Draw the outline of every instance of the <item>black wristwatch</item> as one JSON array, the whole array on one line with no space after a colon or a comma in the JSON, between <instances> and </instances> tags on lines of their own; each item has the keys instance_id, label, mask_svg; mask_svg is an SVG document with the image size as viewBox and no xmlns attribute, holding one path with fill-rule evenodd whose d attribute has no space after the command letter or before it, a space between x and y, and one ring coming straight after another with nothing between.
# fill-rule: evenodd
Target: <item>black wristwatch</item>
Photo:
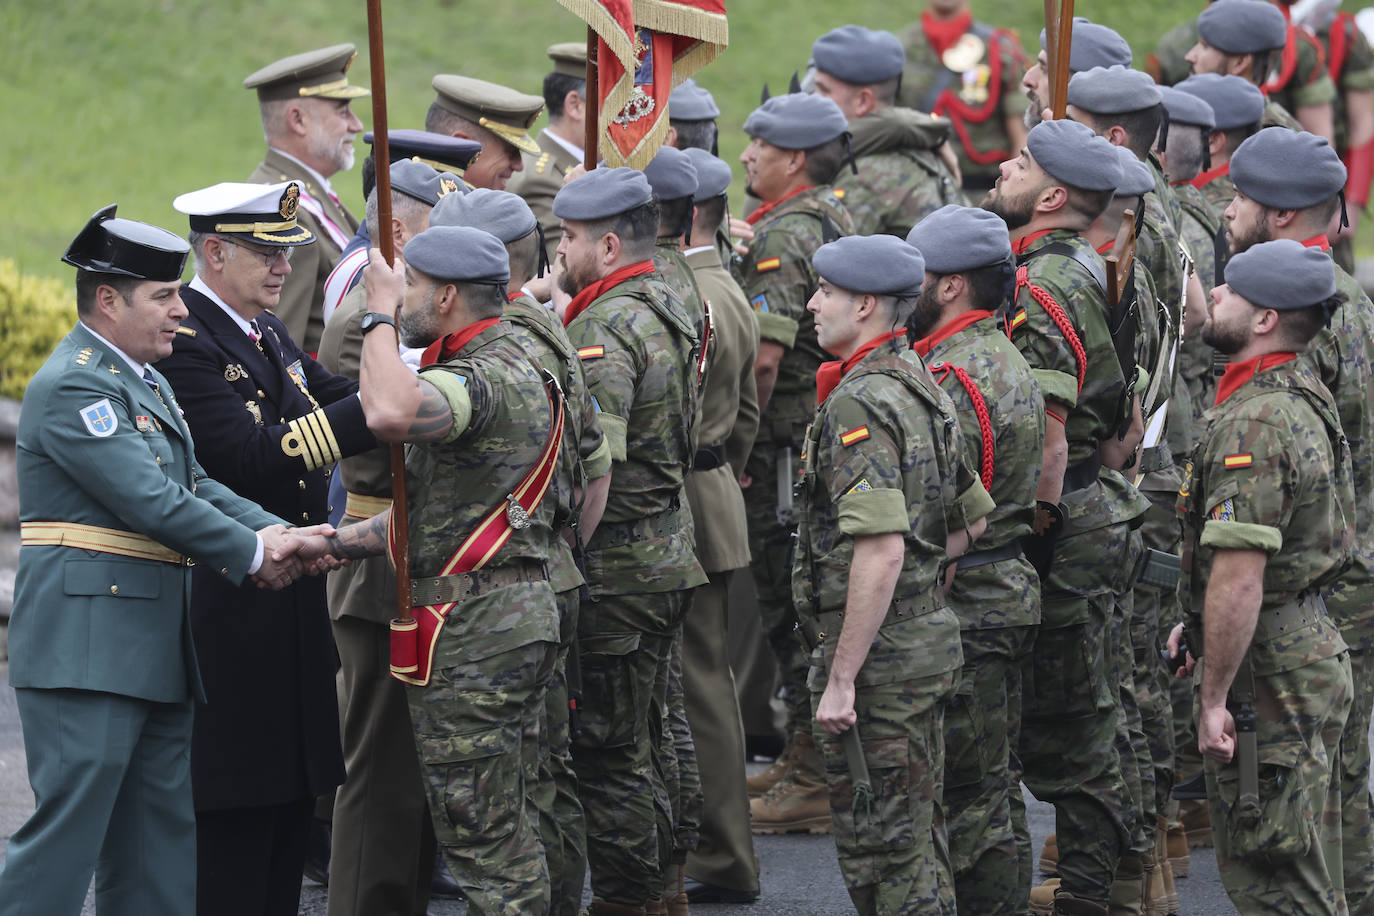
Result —
<instances>
[{"instance_id":1,"label":"black wristwatch","mask_svg":"<svg viewBox=\"0 0 1374 916\"><path fill-rule=\"evenodd\" d=\"M368 312L362 318L360 324L361 331L364 336L370 331L376 327L383 324L396 328L396 323L393 317L384 313L372 312Z\"/></svg>"}]
</instances>

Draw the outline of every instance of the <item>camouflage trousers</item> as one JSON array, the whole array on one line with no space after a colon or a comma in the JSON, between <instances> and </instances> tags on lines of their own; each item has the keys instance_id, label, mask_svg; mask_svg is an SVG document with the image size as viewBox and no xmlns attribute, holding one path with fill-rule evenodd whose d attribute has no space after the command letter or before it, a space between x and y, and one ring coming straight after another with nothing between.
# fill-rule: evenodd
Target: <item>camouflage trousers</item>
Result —
<instances>
[{"instance_id":1,"label":"camouflage trousers","mask_svg":"<svg viewBox=\"0 0 1374 916\"><path fill-rule=\"evenodd\" d=\"M1136 699L1153 770L1154 798L1147 801L1144 812L1146 829L1152 829L1157 817L1170 809L1171 791L1175 777L1175 725L1169 673L1160 654L1167 633L1182 616L1177 587L1157 587L1137 581L1133 587L1133 609L1131 639L1134 652ZM1172 466L1146 475L1140 490L1151 502L1141 528L1142 546L1177 555L1181 551L1182 529L1176 506L1181 479L1177 467ZM1184 718L1191 718L1191 698L1186 689Z\"/></svg>"},{"instance_id":2,"label":"camouflage trousers","mask_svg":"<svg viewBox=\"0 0 1374 916\"><path fill-rule=\"evenodd\" d=\"M572 753L585 815L588 865L594 894L606 902L638 908L661 895L664 868L668 864L674 832L673 814L664 772L667 739L665 725L671 646L680 628L686 592L596 596L579 609L578 638L582 669L583 709L581 733L572 742ZM645 621L654 622L655 629L641 629Z\"/></svg>"},{"instance_id":3,"label":"camouflage trousers","mask_svg":"<svg viewBox=\"0 0 1374 916\"><path fill-rule=\"evenodd\" d=\"M670 651L664 724L665 741L662 768L672 814L672 842L670 861L684 863L688 853L697 848L704 805L696 750L686 712L683 679L683 632L680 627ZM691 592L688 592L686 614L691 612Z\"/></svg>"},{"instance_id":4,"label":"camouflage trousers","mask_svg":"<svg viewBox=\"0 0 1374 916\"><path fill-rule=\"evenodd\" d=\"M1134 668L1135 655L1132 640L1132 625L1134 614L1134 593L1129 587L1114 596L1110 633L1110 679L1116 684L1119 703L1115 743L1130 804L1123 817L1130 841L1122 850L1139 856L1150 851L1143 814L1146 795L1153 803L1153 769L1144 733ZM1121 559L1124 567L1133 570L1137 568L1141 550L1138 530L1131 533L1129 553Z\"/></svg>"},{"instance_id":5,"label":"camouflage trousers","mask_svg":"<svg viewBox=\"0 0 1374 916\"><path fill-rule=\"evenodd\" d=\"M1259 785L1261 816L1257 822L1242 821L1237 812L1240 772L1236 759L1224 767L1207 758L1204 763L1213 835L1220 877L1233 904L1244 914L1303 914L1307 916L1346 913L1341 886L1339 741L1352 701L1351 668L1346 652L1287 672L1255 676ZM1194 670L1195 704L1202 675L1205 657Z\"/></svg>"},{"instance_id":6,"label":"camouflage trousers","mask_svg":"<svg viewBox=\"0 0 1374 916\"><path fill-rule=\"evenodd\" d=\"M1342 737L1340 748L1343 876L1347 902L1352 916L1366 916L1374 912L1374 838L1371 834L1370 757L1369 734L1371 714L1374 703L1374 650L1353 649L1349 652L1352 672L1353 700Z\"/></svg>"},{"instance_id":7,"label":"camouflage trousers","mask_svg":"<svg viewBox=\"0 0 1374 916\"><path fill-rule=\"evenodd\" d=\"M585 875L586 841L582 806L579 798L577 779L572 763L568 697L569 693L567 660L576 630L580 589L572 589L556 595L560 617L560 641L545 697L536 746L538 750L538 777L533 786L532 801L538 813L540 837L545 851L550 887L550 916L576 916L580 906Z\"/></svg>"},{"instance_id":8,"label":"camouflage trousers","mask_svg":"<svg viewBox=\"0 0 1374 916\"><path fill-rule=\"evenodd\" d=\"M469 914L510 916L545 911L549 904L548 875L538 829L538 815L529 799L528 782L538 778L533 768L537 755L525 747L542 714L545 690L553 668L557 645L540 641L481 660L455 663L460 649L456 628L446 628L440 635L433 662L434 674L428 687L407 686L406 693L437 839L447 867L467 897Z\"/></svg>"},{"instance_id":9,"label":"camouflage trousers","mask_svg":"<svg viewBox=\"0 0 1374 916\"><path fill-rule=\"evenodd\" d=\"M1055 567L1042 598L1042 623L1036 635L1035 650L1022 666L1023 711L1019 747L1023 781L1037 799L1055 805L1061 884L1079 898L1105 905L1121 853L1129 841L1127 829L1130 802L1115 741L1119 715L1119 688L1111 655L1114 594L1122 593L1127 572L1121 565L1129 550L1129 530L1126 524L1116 524L1060 541L1056 546Z\"/></svg>"},{"instance_id":10,"label":"camouflage trousers","mask_svg":"<svg viewBox=\"0 0 1374 916\"><path fill-rule=\"evenodd\" d=\"M873 790L872 804L856 806L852 779L840 736L831 735L813 724L813 735L824 760L839 867L853 904L862 916L905 914L954 916L955 902L942 793L944 766L943 710L957 683L957 670L940 675L878 686L858 687L855 700L856 722ZM813 703L818 702L826 681L824 672L813 673Z\"/></svg>"},{"instance_id":11,"label":"camouflage trousers","mask_svg":"<svg viewBox=\"0 0 1374 916\"><path fill-rule=\"evenodd\" d=\"M945 758L944 779L944 809L947 813L950 856L959 910L970 913L1017 916L1025 912L1028 887L1022 885L1016 836L1012 820L1012 795L1020 795L1019 782L1012 778L1011 751L1018 739L1021 704L1021 666L1033 647L1035 627L962 630L961 636L964 659L958 687L946 709L944 719Z\"/></svg>"},{"instance_id":12,"label":"camouflage trousers","mask_svg":"<svg viewBox=\"0 0 1374 916\"><path fill-rule=\"evenodd\" d=\"M811 715L806 680L809 662L795 631L796 614L792 604L792 566L794 526L782 526L777 519L777 447L768 442L757 441L745 467L753 482L744 491L752 572L763 633L777 661L781 695L787 710L787 731L791 733L809 729ZM799 469L801 449L800 444L793 449L792 468Z\"/></svg>"}]
</instances>

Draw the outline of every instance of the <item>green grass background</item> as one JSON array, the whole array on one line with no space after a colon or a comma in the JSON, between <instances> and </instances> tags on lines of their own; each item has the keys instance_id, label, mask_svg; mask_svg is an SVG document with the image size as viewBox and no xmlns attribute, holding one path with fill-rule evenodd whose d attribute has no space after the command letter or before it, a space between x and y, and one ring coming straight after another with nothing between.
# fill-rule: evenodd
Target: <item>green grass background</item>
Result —
<instances>
[{"instance_id":1,"label":"green grass background","mask_svg":"<svg viewBox=\"0 0 1374 916\"><path fill-rule=\"evenodd\" d=\"M361 51L351 74L355 82L369 84L365 0L219 0L6 0L0 7L0 103L10 139L0 147L0 195L7 218L0 222L0 256L14 257L26 273L67 277L59 255L90 214L105 204L118 201L120 214L185 233L185 218L170 208L175 195L222 180L243 180L262 157L263 143L254 95L240 87L244 76L274 59L311 48L352 40ZM383 4L390 126L421 127L434 73L449 72L482 77L536 94L550 65L543 51L551 42L582 39L585 27L554 0L389 0ZM730 47L696 79L713 92L723 113L721 155L734 165L745 140L738 127L757 102L763 81L783 92L794 69L804 67L814 37L848 21L898 31L916 20L923 4L864 0L841 3L734 0L729 5ZM1115 27L1132 43L1139 66L1165 29L1196 14L1200 0L1162 0L1149 4L1114 2L1080 3L1076 12ZM978 18L1018 31L1029 51L1038 50L1041 5L1024 0L974 0ZM362 214L359 169L334 177L335 186L354 214ZM353 103L365 125L371 125L370 101Z\"/></svg>"}]
</instances>

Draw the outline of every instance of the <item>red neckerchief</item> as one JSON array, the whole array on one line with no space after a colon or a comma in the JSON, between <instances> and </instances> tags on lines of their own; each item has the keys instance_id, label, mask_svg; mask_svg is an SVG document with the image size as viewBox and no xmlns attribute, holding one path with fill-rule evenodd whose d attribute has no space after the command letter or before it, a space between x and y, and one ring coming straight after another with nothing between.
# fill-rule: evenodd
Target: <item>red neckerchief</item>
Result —
<instances>
[{"instance_id":1,"label":"red neckerchief","mask_svg":"<svg viewBox=\"0 0 1374 916\"><path fill-rule=\"evenodd\" d=\"M1230 165L1229 161L1208 171L1201 172L1192 179L1184 182L1176 182L1176 184L1190 184L1196 188L1201 189L1218 177L1229 175Z\"/></svg>"},{"instance_id":2,"label":"red neckerchief","mask_svg":"<svg viewBox=\"0 0 1374 916\"><path fill-rule=\"evenodd\" d=\"M602 295L631 278L654 272L653 261L645 260L621 268L588 286L573 297L565 313L564 320L565 328L583 311Z\"/></svg>"},{"instance_id":3,"label":"red neckerchief","mask_svg":"<svg viewBox=\"0 0 1374 916\"><path fill-rule=\"evenodd\" d=\"M1215 405L1219 405L1242 386L1261 372L1296 358L1296 354L1292 352L1273 352L1240 362L1228 364L1218 386Z\"/></svg>"},{"instance_id":4,"label":"red neckerchief","mask_svg":"<svg viewBox=\"0 0 1374 916\"><path fill-rule=\"evenodd\" d=\"M1055 228L1051 228L1036 231L1011 242L1011 246L1014 254L1018 256L1024 254L1032 244L1051 232L1056 231Z\"/></svg>"},{"instance_id":5,"label":"red neckerchief","mask_svg":"<svg viewBox=\"0 0 1374 916\"><path fill-rule=\"evenodd\" d=\"M508 292L508 302L514 302L519 299L523 296L523 290L519 290L512 293Z\"/></svg>"},{"instance_id":6,"label":"red neckerchief","mask_svg":"<svg viewBox=\"0 0 1374 916\"><path fill-rule=\"evenodd\" d=\"M1306 247L1317 247L1323 252L1328 252L1331 248L1331 244L1327 235L1324 233L1301 241L1300 244Z\"/></svg>"},{"instance_id":7,"label":"red neckerchief","mask_svg":"<svg viewBox=\"0 0 1374 916\"><path fill-rule=\"evenodd\" d=\"M755 210L746 217L746 221L751 225L755 224L760 220L768 213L775 208L791 198L805 191L813 189L815 185L805 185L792 191L775 201L764 204Z\"/></svg>"},{"instance_id":8,"label":"red neckerchief","mask_svg":"<svg viewBox=\"0 0 1374 916\"><path fill-rule=\"evenodd\" d=\"M1099 254L1105 258L1111 251L1114 245L1114 240L1109 240L1096 249Z\"/></svg>"},{"instance_id":9,"label":"red neckerchief","mask_svg":"<svg viewBox=\"0 0 1374 916\"><path fill-rule=\"evenodd\" d=\"M947 20L936 19L928 8L921 13L921 26L927 40L935 52L936 56L940 57L968 31L972 23L971 9L966 9L959 15Z\"/></svg>"},{"instance_id":10,"label":"red neckerchief","mask_svg":"<svg viewBox=\"0 0 1374 916\"><path fill-rule=\"evenodd\" d=\"M839 383L845 374L867 355L882 344L905 336L905 329L900 329L876 337L861 346L848 358L842 361L838 360L823 362L817 372L818 405L824 401Z\"/></svg>"},{"instance_id":11,"label":"red neckerchief","mask_svg":"<svg viewBox=\"0 0 1374 916\"><path fill-rule=\"evenodd\" d=\"M456 332L450 334L435 341L424 349L420 366L425 367L453 358L469 343L482 332L498 324L500 318L490 318L473 323Z\"/></svg>"},{"instance_id":12,"label":"red neckerchief","mask_svg":"<svg viewBox=\"0 0 1374 916\"><path fill-rule=\"evenodd\" d=\"M993 311L973 309L965 312L939 328L926 337L916 341L912 344L912 348L924 359L936 345L978 322L993 315Z\"/></svg>"}]
</instances>

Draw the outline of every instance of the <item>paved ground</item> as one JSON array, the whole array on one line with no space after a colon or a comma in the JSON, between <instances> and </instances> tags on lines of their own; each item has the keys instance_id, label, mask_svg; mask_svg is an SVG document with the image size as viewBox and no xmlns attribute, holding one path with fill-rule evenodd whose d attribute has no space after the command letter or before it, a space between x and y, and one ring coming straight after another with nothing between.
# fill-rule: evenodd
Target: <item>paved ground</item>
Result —
<instances>
[{"instance_id":1,"label":"paved ground","mask_svg":"<svg viewBox=\"0 0 1374 916\"><path fill-rule=\"evenodd\" d=\"M791 916L817 916L853 912L840 880L831 837L790 836L756 838L756 849L762 864L762 895L757 903L747 906L694 906L691 911L698 916L769 916L782 913ZM33 797L28 786L20 728L13 693L0 670L0 844L7 840L33 809ZM1197 850L1191 859L1192 874L1179 883L1183 916L1210 916L1236 913L1222 891L1211 850ZM1031 826L1037 851L1045 835L1053 830L1053 808L1030 800ZM303 886L301 915L324 916L327 890L307 880ZM460 903L440 901L430 907L430 916L456 916L466 911ZM95 913L89 896L82 916Z\"/></svg>"}]
</instances>

